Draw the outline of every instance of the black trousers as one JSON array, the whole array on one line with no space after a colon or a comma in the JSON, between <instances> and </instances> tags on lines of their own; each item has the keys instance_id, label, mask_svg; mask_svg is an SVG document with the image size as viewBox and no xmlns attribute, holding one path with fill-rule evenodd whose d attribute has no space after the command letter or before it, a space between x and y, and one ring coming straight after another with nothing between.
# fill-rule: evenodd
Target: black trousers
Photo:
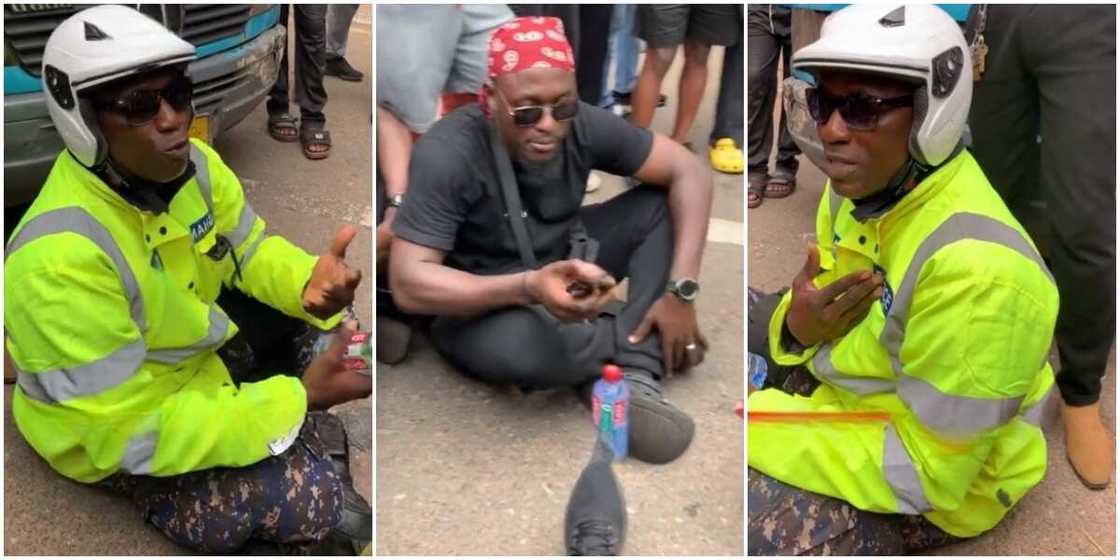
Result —
<instances>
[{"instance_id":1,"label":"black trousers","mask_svg":"<svg viewBox=\"0 0 1120 560\"><path fill-rule=\"evenodd\" d=\"M625 369L648 373L658 380L663 373L659 334L654 332L639 344L631 345L626 339L643 319L647 310L666 292L673 253L673 231L665 194L645 187L638 187L601 204L583 208L581 218L590 235L601 243L597 263L618 280L629 278L627 303L619 309L611 311L590 322L562 323L541 306L508 308L473 318L439 317L432 322L431 333L434 346L449 362L468 375L490 382L512 384L531 389L576 385L597 378L604 363L612 361Z\"/></svg>"},{"instance_id":2,"label":"black trousers","mask_svg":"<svg viewBox=\"0 0 1120 560\"><path fill-rule=\"evenodd\" d=\"M743 148L743 113L744 109L743 88L744 43L740 32L740 37L733 45L726 47L723 60L714 126L710 136L710 143L714 144L719 138L732 138L739 148ZM739 4L738 9L740 30L742 26L743 6Z\"/></svg>"},{"instance_id":3,"label":"black trousers","mask_svg":"<svg viewBox=\"0 0 1120 560\"><path fill-rule=\"evenodd\" d=\"M300 107L302 121L324 124L326 119L323 110L327 100L327 95L323 82L326 51L326 4L281 4L280 21L290 38L294 31L288 27L289 9L294 8L295 84L295 101ZM287 112L289 103L289 64L288 49L285 48L281 59L278 79L270 92L266 107L269 114Z\"/></svg>"},{"instance_id":4,"label":"black trousers","mask_svg":"<svg viewBox=\"0 0 1120 560\"><path fill-rule=\"evenodd\" d=\"M1062 365L1056 381L1066 403L1077 406L1097 402L1115 331L1115 197L1116 191L1115 168L1115 42L1116 8L1111 5L1079 6L1075 9L1044 5L990 5L984 37L990 49L983 79L976 84L969 118L974 142L971 150L991 182L1039 246L1057 282L1061 303L1055 335Z\"/></svg>"},{"instance_id":5,"label":"black trousers","mask_svg":"<svg viewBox=\"0 0 1120 560\"><path fill-rule=\"evenodd\" d=\"M768 164L773 142L773 111L778 99L778 86L777 73L779 54L782 58L785 78L791 74L790 59L792 53L790 11L789 7L752 5L748 7L747 26L748 50L748 174L752 177L766 177L768 173ZM796 176L798 164L796 157L800 152L786 126L786 117L783 111L781 116L777 164L774 176L793 180Z\"/></svg>"}]
</instances>

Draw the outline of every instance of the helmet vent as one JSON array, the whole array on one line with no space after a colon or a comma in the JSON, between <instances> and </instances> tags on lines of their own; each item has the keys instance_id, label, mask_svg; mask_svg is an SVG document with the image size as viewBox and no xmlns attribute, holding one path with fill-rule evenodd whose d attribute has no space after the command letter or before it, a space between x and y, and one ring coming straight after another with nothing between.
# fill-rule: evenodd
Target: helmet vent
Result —
<instances>
[{"instance_id":1,"label":"helmet vent","mask_svg":"<svg viewBox=\"0 0 1120 560\"><path fill-rule=\"evenodd\" d=\"M905 6L900 6L893 10L879 20L879 24L885 27L899 27L905 25Z\"/></svg>"},{"instance_id":2,"label":"helmet vent","mask_svg":"<svg viewBox=\"0 0 1120 560\"><path fill-rule=\"evenodd\" d=\"M84 22L85 38L88 41L97 41L112 38L95 25L88 22Z\"/></svg>"},{"instance_id":3,"label":"helmet vent","mask_svg":"<svg viewBox=\"0 0 1120 560\"><path fill-rule=\"evenodd\" d=\"M940 99L949 95L958 83L964 65L962 48L954 47L936 56L932 61L931 94L935 97Z\"/></svg>"},{"instance_id":4,"label":"helmet vent","mask_svg":"<svg viewBox=\"0 0 1120 560\"><path fill-rule=\"evenodd\" d=\"M51 95L62 109L69 110L73 108L75 104L68 75L51 65L45 65L44 70L44 75L47 88Z\"/></svg>"}]
</instances>

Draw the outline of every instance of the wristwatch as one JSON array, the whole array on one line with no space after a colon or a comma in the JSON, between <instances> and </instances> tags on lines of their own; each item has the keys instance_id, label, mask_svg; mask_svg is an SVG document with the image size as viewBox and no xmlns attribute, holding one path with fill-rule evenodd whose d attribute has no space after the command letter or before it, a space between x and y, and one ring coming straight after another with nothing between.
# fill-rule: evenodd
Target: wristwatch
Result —
<instances>
[{"instance_id":1,"label":"wristwatch","mask_svg":"<svg viewBox=\"0 0 1120 560\"><path fill-rule=\"evenodd\" d=\"M683 302L690 303L694 301L697 297L700 289L699 283L695 279L689 278L682 278L677 280L671 280L667 288L668 292L674 295Z\"/></svg>"},{"instance_id":2,"label":"wristwatch","mask_svg":"<svg viewBox=\"0 0 1120 560\"><path fill-rule=\"evenodd\" d=\"M396 194L388 197L388 203L390 207L399 208L402 206L404 198L404 194Z\"/></svg>"}]
</instances>

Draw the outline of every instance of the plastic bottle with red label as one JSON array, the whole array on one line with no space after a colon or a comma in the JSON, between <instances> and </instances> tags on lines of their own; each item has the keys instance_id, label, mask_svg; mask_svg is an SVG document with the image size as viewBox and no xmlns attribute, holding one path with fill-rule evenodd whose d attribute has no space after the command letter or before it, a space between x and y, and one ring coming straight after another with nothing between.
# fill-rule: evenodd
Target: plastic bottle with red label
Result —
<instances>
[{"instance_id":1,"label":"plastic bottle with red label","mask_svg":"<svg viewBox=\"0 0 1120 560\"><path fill-rule=\"evenodd\" d=\"M630 390L623 378L622 370L616 365L608 364L603 367L602 378L595 383L592 392L592 407L593 423L597 428L599 435L611 448L616 459L623 459L628 453L628 409L630 398Z\"/></svg>"}]
</instances>

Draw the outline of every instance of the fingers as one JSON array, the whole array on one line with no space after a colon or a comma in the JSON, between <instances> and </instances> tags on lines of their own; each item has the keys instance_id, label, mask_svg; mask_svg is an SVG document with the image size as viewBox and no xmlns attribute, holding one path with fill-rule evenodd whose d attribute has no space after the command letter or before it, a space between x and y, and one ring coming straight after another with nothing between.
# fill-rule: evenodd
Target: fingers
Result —
<instances>
[{"instance_id":1,"label":"fingers","mask_svg":"<svg viewBox=\"0 0 1120 560\"><path fill-rule=\"evenodd\" d=\"M841 295L859 283L872 279L872 272L864 270L851 273L827 285L820 290L821 300L827 305Z\"/></svg>"},{"instance_id":2,"label":"fingers","mask_svg":"<svg viewBox=\"0 0 1120 560\"><path fill-rule=\"evenodd\" d=\"M807 245L807 258L802 268L795 277L793 281L793 287L796 288L811 282L813 278L817 275L820 265L819 248L814 244Z\"/></svg>"},{"instance_id":3,"label":"fingers","mask_svg":"<svg viewBox=\"0 0 1120 560\"><path fill-rule=\"evenodd\" d=\"M883 292L883 288L880 286L871 290L866 294L855 304L840 315L840 320L847 330L863 319L869 311L872 305L879 300Z\"/></svg>"},{"instance_id":4,"label":"fingers","mask_svg":"<svg viewBox=\"0 0 1120 560\"><path fill-rule=\"evenodd\" d=\"M343 285L351 291L355 290L361 282L362 277L362 273L360 269L352 269L347 266L343 273Z\"/></svg>"},{"instance_id":5,"label":"fingers","mask_svg":"<svg viewBox=\"0 0 1120 560\"><path fill-rule=\"evenodd\" d=\"M676 369L676 350L670 338L663 333L661 333L661 345L663 365L665 375L671 375Z\"/></svg>"},{"instance_id":6,"label":"fingers","mask_svg":"<svg viewBox=\"0 0 1120 560\"><path fill-rule=\"evenodd\" d=\"M646 338L651 331L654 323L654 316L648 312L647 313L635 331L630 335L628 340L631 344L635 344L639 343Z\"/></svg>"},{"instance_id":7,"label":"fingers","mask_svg":"<svg viewBox=\"0 0 1120 560\"><path fill-rule=\"evenodd\" d=\"M570 262L568 272L577 280L581 280L601 290L607 290L611 289L616 285L616 281L603 269L593 263L576 259L565 262Z\"/></svg>"},{"instance_id":8,"label":"fingers","mask_svg":"<svg viewBox=\"0 0 1120 560\"><path fill-rule=\"evenodd\" d=\"M880 278L876 275L871 275L867 278L861 279L833 301L832 299L826 299L824 304L826 309L826 312L835 316L841 316L860 305L868 296L878 288L880 284Z\"/></svg>"},{"instance_id":9,"label":"fingers","mask_svg":"<svg viewBox=\"0 0 1120 560\"><path fill-rule=\"evenodd\" d=\"M345 259L347 247L358 233L358 230L349 224L345 224L339 229L331 243L328 253L340 259Z\"/></svg>"}]
</instances>

